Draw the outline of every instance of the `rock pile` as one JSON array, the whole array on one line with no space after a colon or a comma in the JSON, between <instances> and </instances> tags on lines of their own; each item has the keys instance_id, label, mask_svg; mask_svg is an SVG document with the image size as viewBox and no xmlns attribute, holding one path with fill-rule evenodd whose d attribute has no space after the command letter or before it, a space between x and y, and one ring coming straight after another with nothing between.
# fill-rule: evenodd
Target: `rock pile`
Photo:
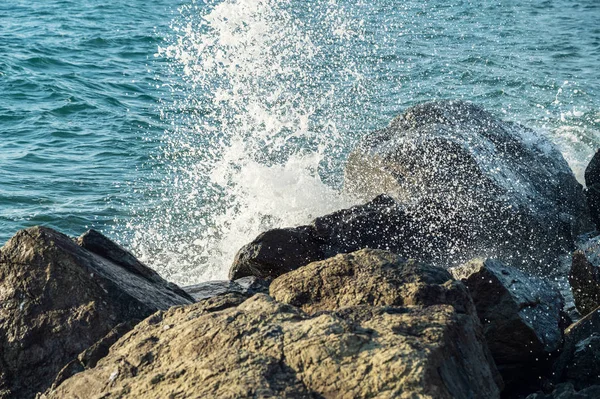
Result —
<instances>
[{"instance_id":1,"label":"rock pile","mask_svg":"<svg viewBox=\"0 0 600 399\"><path fill-rule=\"evenodd\" d=\"M346 171L347 189L362 195L377 194L366 203L317 218L310 225L266 231L240 250L231 268L229 281L215 281L182 288L170 284L124 249L93 229L75 240L43 226L20 231L0 251L0 398L175 398L198 397L239 398L511 398L556 399L597 398L600 391L600 237L591 239L574 252L569 280L581 319L573 324L563 312L565 301L549 274L560 275L558 258L574 249L574 235L591 227L582 191L559 153L546 141L525 128L497 120L480 108L461 102L442 102L413 107L386 128L370 135L353 154Z\"/></svg>"}]
</instances>

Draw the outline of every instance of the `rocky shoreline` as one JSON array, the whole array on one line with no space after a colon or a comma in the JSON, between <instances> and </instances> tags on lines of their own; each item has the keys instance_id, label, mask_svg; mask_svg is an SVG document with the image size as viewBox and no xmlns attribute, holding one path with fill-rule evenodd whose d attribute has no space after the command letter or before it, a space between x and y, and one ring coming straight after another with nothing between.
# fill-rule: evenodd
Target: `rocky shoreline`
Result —
<instances>
[{"instance_id":1,"label":"rocky shoreline","mask_svg":"<svg viewBox=\"0 0 600 399\"><path fill-rule=\"evenodd\" d=\"M21 230L0 249L0 398L391 398L475 398L580 399L600 397L600 236L593 237L595 215L590 214L583 189L558 151L542 137L527 128L501 121L472 104L451 101L426 104L411 108L384 129L368 135L351 156L347 165L345 189L364 199L364 204L316 218L308 225L266 231L238 251L227 281L214 281L181 288L166 281L123 248L92 229L75 240L44 226ZM569 315L555 278L568 276L578 314ZM564 256L572 256L570 273L559 267ZM582 244L576 241L584 232L589 236Z\"/></svg>"}]
</instances>

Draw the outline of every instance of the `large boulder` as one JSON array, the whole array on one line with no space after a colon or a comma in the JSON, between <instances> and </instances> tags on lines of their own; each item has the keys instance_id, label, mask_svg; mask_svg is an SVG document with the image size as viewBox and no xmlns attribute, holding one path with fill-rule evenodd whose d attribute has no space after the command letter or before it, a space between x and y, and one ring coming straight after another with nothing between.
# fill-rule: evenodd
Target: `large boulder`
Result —
<instances>
[{"instance_id":1,"label":"large boulder","mask_svg":"<svg viewBox=\"0 0 600 399\"><path fill-rule=\"evenodd\" d=\"M482 337L481 328L466 288L443 270L420 264L401 260L398 256L384 251L364 250L353 254L338 256L328 261L314 263L273 281L270 289L273 294L302 308L279 302L264 294L258 294L240 304L241 294L230 293L153 315L113 345L108 355L99 361L95 367L72 376L46 393L45 399L92 397L135 397L302 398L499 398L502 383ZM321 286L313 290L306 285L320 280ZM340 301L333 300L336 290L340 290Z\"/></svg>"},{"instance_id":2,"label":"large boulder","mask_svg":"<svg viewBox=\"0 0 600 399\"><path fill-rule=\"evenodd\" d=\"M275 229L265 232L239 250L229 271L229 278L232 280L247 276L254 276L267 279L271 279L312 262L326 259L341 253L353 252L363 248L382 249L391 251L403 256L425 261L432 260L432 248L443 246L443 237L425 237L420 228L397 201L386 195L380 195L367 203L338 211L315 219L308 225L293 228Z\"/></svg>"},{"instance_id":3,"label":"large boulder","mask_svg":"<svg viewBox=\"0 0 600 399\"><path fill-rule=\"evenodd\" d=\"M29 398L48 388L61 368L120 324L144 318L160 309L166 309L172 306L191 303L192 299L177 287L168 283L142 264L138 264L133 268L123 266L123 262L131 262L130 258L122 262L108 259L81 247L72 239L48 228L34 227L19 232L0 249L0 398Z\"/></svg>"},{"instance_id":4,"label":"large boulder","mask_svg":"<svg viewBox=\"0 0 600 399\"><path fill-rule=\"evenodd\" d=\"M582 389L594 385L600 385L600 308L598 308L565 330L565 343L561 356L556 362L554 371L555 379L561 382L568 382L573 384L576 389Z\"/></svg>"},{"instance_id":5,"label":"large boulder","mask_svg":"<svg viewBox=\"0 0 600 399\"><path fill-rule=\"evenodd\" d=\"M393 120L389 126L368 135L349 157L345 171L345 187L351 193L368 198L384 192L392 196L406 208L406 212L416 219L427 237L441 236L451 241L451 245L436 248L439 264L459 264L475 257L495 257L517 266L546 274L558 267L558 256L572 250L575 236L592 228L582 189L560 152L542 135L520 125L500 120L477 106L460 101L440 101L412 107Z\"/></svg>"},{"instance_id":6,"label":"large boulder","mask_svg":"<svg viewBox=\"0 0 600 399\"><path fill-rule=\"evenodd\" d=\"M444 269L411 260L406 260L393 253L383 250L364 249L348 254L343 254L321 261L315 262L283 275L274 280L270 287L270 293L276 300L296 306L309 313L325 310L336 310L346 307L363 305L378 306L428 306L436 304L449 304L454 306L458 311L476 316L475 308L467 290L463 284L455 280L449 272Z\"/></svg>"},{"instance_id":7,"label":"large boulder","mask_svg":"<svg viewBox=\"0 0 600 399\"><path fill-rule=\"evenodd\" d=\"M569 275L569 281L577 309L584 316L600 306L600 236L597 236L580 245L579 250L573 253L571 269Z\"/></svg>"},{"instance_id":8,"label":"large boulder","mask_svg":"<svg viewBox=\"0 0 600 399\"><path fill-rule=\"evenodd\" d=\"M496 260L474 260L451 270L452 274L467 286L472 297L483 327L484 334L489 347L508 389L519 389L525 386L528 379L537 382L550 366L552 355L561 348L563 340L564 318L563 311L564 301L558 289L544 279L530 276L516 269L508 267Z\"/></svg>"}]
</instances>

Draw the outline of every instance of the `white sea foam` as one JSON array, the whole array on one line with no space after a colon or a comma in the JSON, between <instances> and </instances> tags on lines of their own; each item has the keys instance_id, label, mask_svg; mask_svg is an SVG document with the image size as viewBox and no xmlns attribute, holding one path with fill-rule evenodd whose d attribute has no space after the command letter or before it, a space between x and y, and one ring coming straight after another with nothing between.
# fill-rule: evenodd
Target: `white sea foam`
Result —
<instances>
[{"instance_id":1,"label":"white sea foam","mask_svg":"<svg viewBox=\"0 0 600 399\"><path fill-rule=\"evenodd\" d=\"M339 21L349 21L341 16L343 10L334 0L310 10L317 15L310 21L297 19L289 0L227 0L207 5L192 4L181 9L181 17L172 24L175 35L168 46L159 49L159 56L164 56L171 62L170 85L173 89L173 103L166 101L163 107L163 117L173 125L165 135L165 150L159 160L165 165L159 173L163 182L156 190L158 196L154 210L141 212L128 227L135 232L130 245L137 254L167 278L181 284L225 278L236 251L266 229L306 223L315 217L350 205L352 201L337 191L335 181L325 184L322 176L332 177L340 169L341 149L347 136L340 133L338 121L343 120L343 109L333 105L344 97L344 87L322 77L328 67L347 70L346 84L352 85L362 77L345 59L346 55L338 50L337 60L326 56L316 42L334 42L336 49L344 49L340 42L357 33Z\"/></svg>"}]
</instances>

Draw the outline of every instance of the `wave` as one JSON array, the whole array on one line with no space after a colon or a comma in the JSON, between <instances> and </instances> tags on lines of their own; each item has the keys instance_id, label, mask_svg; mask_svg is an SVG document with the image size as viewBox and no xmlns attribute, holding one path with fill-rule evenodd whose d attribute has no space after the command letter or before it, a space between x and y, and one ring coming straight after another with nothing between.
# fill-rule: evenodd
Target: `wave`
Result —
<instances>
[{"instance_id":1,"label":"wave","mask_svg":"<svg viewBox=\"0 0 600 399\"><path fill-rule=\"evenodd\" d=\"M341 43L353 33L339 21L351 22L334 2L312 8L312 18L298 18L299 9L290 1L229 0L203 7L185 6L171 28L175 33L168 46L159 49L157 57L166 57L170 69L167 78L172 91L172 100L163 102L161 113L171 124L163 140L163 152L156 158L162 166L154 170L156 174L164 177L160 186L152 189L153 211L140 211L128 227L133 233L131 245L136 253L171 280L184 284L210 279L225 278L236 251L265 229L306 223L314 217L350 205L353 201L339 192L344 151L352 147L352 140L345 131L345 107L335 105L347 99L346 90L362 77L351 67L350 47ZM341 67L347 71L341 84L331 78L331 69ZM334 56L326 49L327 43L337 50Z\"/></svg>"}]
</instances>

